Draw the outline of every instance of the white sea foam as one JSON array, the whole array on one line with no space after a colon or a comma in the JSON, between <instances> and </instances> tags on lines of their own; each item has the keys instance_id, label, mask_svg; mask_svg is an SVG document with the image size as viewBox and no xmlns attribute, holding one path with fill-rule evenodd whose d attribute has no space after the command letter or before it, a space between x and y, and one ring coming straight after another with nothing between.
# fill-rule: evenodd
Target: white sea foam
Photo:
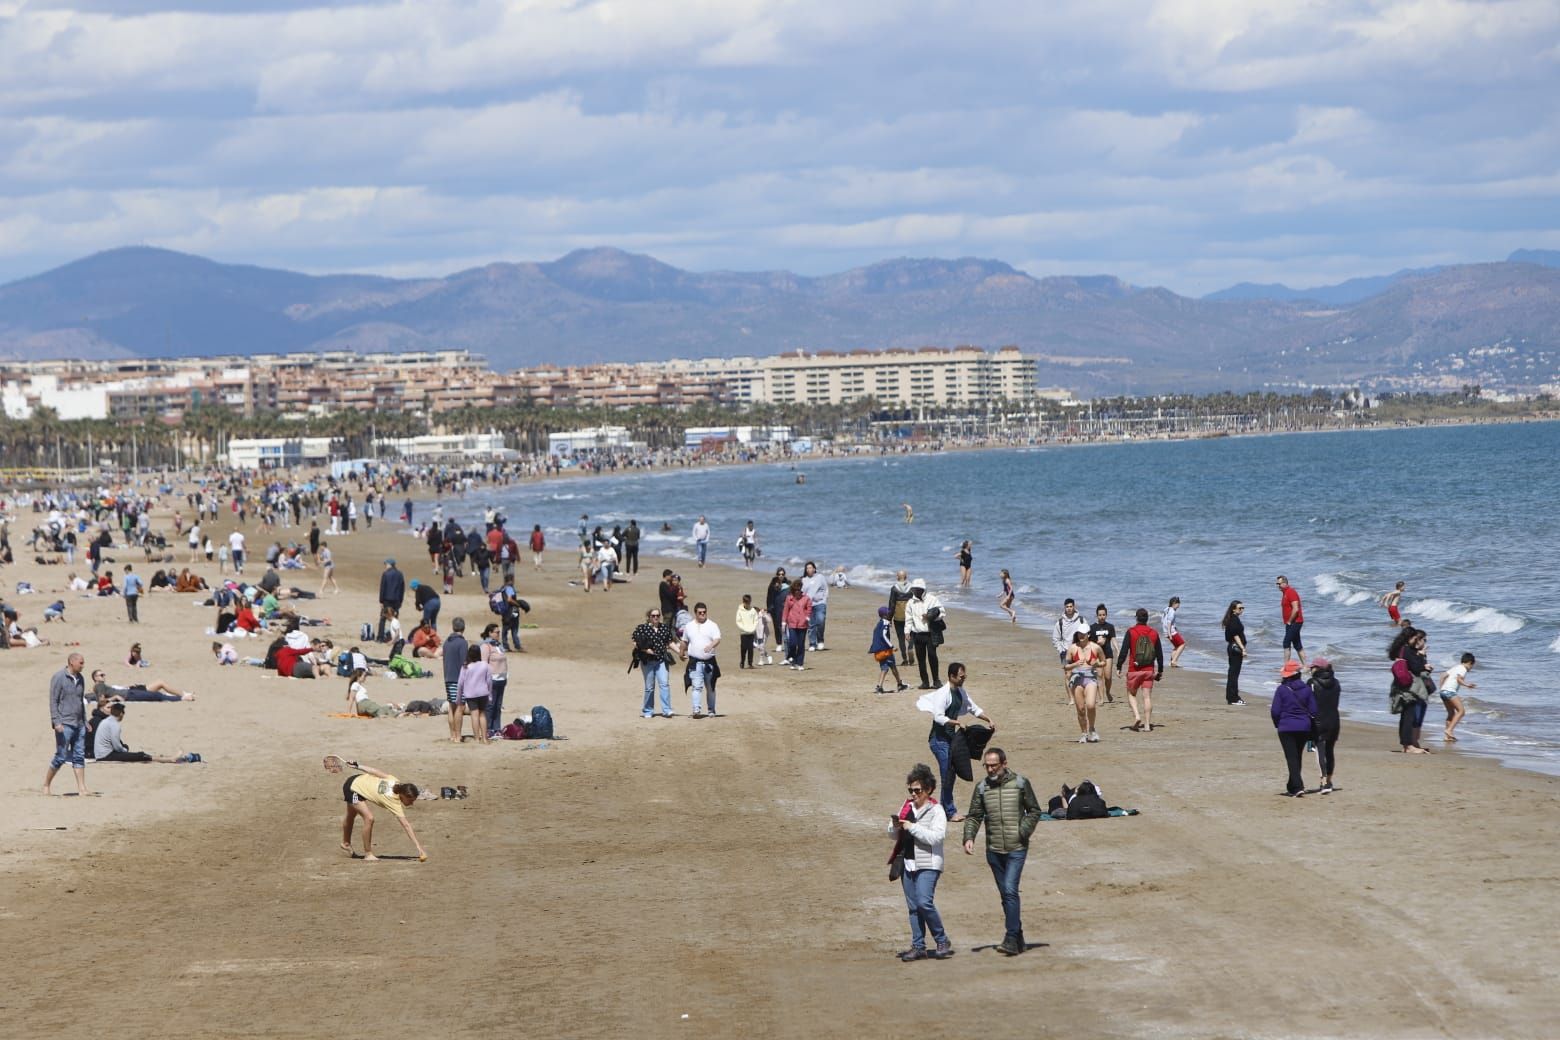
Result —
<instances>
[{"instance_id":1,"label":"white sea foam","mask_svg":"<svg viewBox=\"0 0 1560 1040\"><path fill-rule=\"evenodd\" d=\"M886 590L895 580L895 572L887 569L874 567L866 565L859 565L847 569L846 576L850 585Z\"/></svg>"},{"instance_id":2,"label":"white sea foam","mask_svg":"<svg viewBox=\"0 0 1560 1040\"><path fill-rule=\"evenodd\" d=\"M1553 641L1548 645L1551 652L1560 653L1560 635L1557 635Z\"/></svg>"},{"instance_id":3,"label":"white sea foam","mask_svg":"<svg viewBox=\"0 0 1560 1040\"><path fill-rule=\"evenodd\" d=\"M1313 581L1318 593L1344 605L1355 605L1375 598L1371 592L1350 587L1340 575L1324 573L1315 577Z\"/></svg>"},{"instance_id":4,"label":"white sea foam","mask_svg":"<svg viewBox=\"0 0 1560 1040\"><path fill-rule=\"evenodd\" d=\"M1472 607L1444 599L1413 600L1404 611L1417 621L1426 620L1470 626L1471 631L1482 634L1509 634L1517 632L1525 626L1526 620L1492 607Z\"/></svg>"}]
</instances>

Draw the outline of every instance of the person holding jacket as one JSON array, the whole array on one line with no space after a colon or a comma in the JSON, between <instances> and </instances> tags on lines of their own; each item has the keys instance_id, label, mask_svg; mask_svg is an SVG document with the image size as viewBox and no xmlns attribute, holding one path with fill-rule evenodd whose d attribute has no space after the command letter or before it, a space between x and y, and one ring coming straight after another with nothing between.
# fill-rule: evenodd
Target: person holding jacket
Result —
<instances>
[{"instance_id":1,"label":"person holding jacket","mask_svg":"<svg viewBox=\"0 0 1560 1040\"><path fill-rule=\"evenodd\" d=\"M898 955L901 961L908 962L929 958L942 960L952 956L954 951L934 902L936 887L944 866L943 848L948 822L944 808L932 799L937 783L929 766L918 763L907 776L908 799L900 812L891 818L890 834L907 843L901 880L908 912L911 934L911 947ZM929 930L935 943L934 951L926 950L926 934Z\"/></svg>"},{"instance_id":2,"label":"person holding jacket","mask_svg":"<svg viewBox=\"0 0 1560 1040\"><path fill-rule=\"evenodd\" d=\"M962 663L952 662L949 667L947 684L922 695L916 702L917 710L930 714L933 720L928 739L930 749L940 768L942 787L942 805L950 822L959 823L965 818L958 813L952 789L956 778L952 748L955 734L961 726L960 717L967 714L984 721L995 732L995 725L982 708L975 704L964 689L966 670Z\"/></svg>"},{"instance_id":3,"label":"person holding jacket","mask_svg":"<svg viewBox=\"0 0 1560 1040\"><path fill-rule=\"evenodd\" d=\"M998 951L1011 957L1026 950L1021 918L1020 883L1030 838L1041 817L1042 807L1030 782L1008 768L1006 753L1000 748L989 746L983 757L985 778L977 784L964 822L963 847L967 855L973 855L974 841L983 823L986 828L986 857L1000 895L1004 914L1005 934Z\"/></svg>"},{"instance_id":4,"label":"person holding jacket","mask_svg":"<svg viewBox=\"0 0 1560 1040\"><path fill-rule=\"evenodd\" d=\"M915 579L910 586L910 600L906 603L905 618L906 629L911 638L921 682L919 689L930 691L941 684L937 647L942 641L941 632L933 631L933 621L941 620L943 607L939 599L927 591L924 579Z\"/></svg>"},{"instance_id":5,"label":"person holding jacket","mask_svg":"<svg viewBox=\"0 0 1560 1040\"><path fill-rule=\"evenodd\" d=\"M1291 797L1303 797L1305 786L1301 777L1301 765L1305 744L1311 739L1317 710L1317 703L1311 687L1300 675L1301 666L1297 660L1285 661L1281 669L1281 681L1275 690L1271 706L1271 716L1280 740L1288 767L1286 794Z\"/></svg>"}]
</instances>

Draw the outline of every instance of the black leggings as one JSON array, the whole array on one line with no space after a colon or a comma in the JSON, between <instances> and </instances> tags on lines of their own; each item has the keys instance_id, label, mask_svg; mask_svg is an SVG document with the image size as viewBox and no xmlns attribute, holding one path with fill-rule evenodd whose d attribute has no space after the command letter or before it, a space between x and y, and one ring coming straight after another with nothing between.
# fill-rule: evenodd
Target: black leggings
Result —
<instances>
[{"instance_id":1,"label":"black leggings","mask_svg":"<svg viewBox=\"0 0 1560 1040\"><path fill-rule=\"evenodd\" d=\"M1288 778L1285 790L1292 795L1304 790L1304 783L1301 774L1304 747L1311 735L1306 732L1288 732L1280 731L1278 734L1288 767Z\"/></svg>"},{"instance_id":2,"label":"black leggings","mask_svg":"<svg viewBox=\"0 0 1560 1040\"><path fill-rule=\"evenodd\" d=\"M1235 704L1241 700L1239 689L1239 679L1244 659L1244 655L1233 642L1228 648L1228 668L1225 693L1227 704Z\"/></svg>"},{"instance_id":3,"label":"black leggings","mask_svg":"<svg viewBox=\"0 0 1560 1040\"><path fill-rule=\"evenodd\" d=\"M902 619L896 619L892 622L896 633L901 663L909 659L906 650L906 644L905 621Z\"/></svg>"},{"instance_id":4,"label":"black leggings","mask_svg":"<svg viewBox=\"0 0 1560 1040\"><path fill-rule=\"evenodd\" d=\"M740 652L739 657L739 667L754 668L754 646L756 633L739 633Z\"/></svg>"},{"instance_id":5,"label":"black leggings","mask_svg":"<svg viewBox=\"0 0 1560 1040\"><path fill-rule=\"evenodd\" d=\"M1318 729L1315 739L1318 751L1319 764L1321 775L1330 780L1336 765L1334 749L1340 735L1340 728L1336 726Z\"/></svg>"},{"instance_id":6,"label":"black leggings","mask_svg":"<svg viewBox=\"0 0 1560 1040\"><path fill-rule=\"evenodd\" d=\"M1414 745L1414 731L1422 726L1428 702L1421 700L1409 699L1404 702L1399 723L1399 736L1400 744L1405 747Z\"/></svg>"}]
</instances>

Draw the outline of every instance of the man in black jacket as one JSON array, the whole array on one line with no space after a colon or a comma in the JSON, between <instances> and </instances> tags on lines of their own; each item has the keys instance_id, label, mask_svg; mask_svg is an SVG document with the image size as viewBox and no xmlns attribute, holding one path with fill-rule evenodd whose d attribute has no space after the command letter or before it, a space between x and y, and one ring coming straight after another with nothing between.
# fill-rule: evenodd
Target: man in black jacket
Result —
<instances>
[{"instance_id":1,"label":"man in black jacket","mask_svg":"<svg viewBox=\"0 0 1560 1040\"><path fill-rule=\"evenodd\" d=\"M389 607L399 614L405 598L405 580L403 574L396 568L396 561L392 558L388 558L384 561L385 569L381 576L379 591L379 602L382 608ZM387 640L386 624L387 613L382 609L378 628L377 637L380 642Z\"/></svg>"}]
</instances>

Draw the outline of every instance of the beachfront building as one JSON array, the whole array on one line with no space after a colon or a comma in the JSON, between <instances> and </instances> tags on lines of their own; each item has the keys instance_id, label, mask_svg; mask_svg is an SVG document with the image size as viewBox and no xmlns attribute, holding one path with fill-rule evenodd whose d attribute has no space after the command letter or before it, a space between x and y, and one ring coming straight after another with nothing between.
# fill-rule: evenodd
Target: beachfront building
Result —
<instances>
[{"instance_id":1,"label":"beachfront building","mask_svg":"<svg viewBox=\"0 0 1560 1040\"><path fill-rule=\"evenodd\" d=\"M684 432L684 447L695 448L716 444L735 444L760 447L785 444L791 440L791 428L787 426L745 426L706 427L685 427Z\"/></svg>"},{"instance_id":2,"label":"beachfront building","mask_svg":"<svg viewBox=\"0 0 1560 1040\"><path fill-rule=\"evenodd\" d=\"M380 457L397 457L412 460L427 461L439 459L492 458L501 457L507 454L503 435L498 433L474 434L434 434L403 438L381 438L374 443Z\"/></svg>"},{"instance_id":3,"label":"beachfront building","mask_svg":"<svg viewBox=\"0 0 1560 1040\"><path fill-rule=\"evenodd\" d=\"M643 444L632 441L627 428L622 426L604 426L548 434L548 455L567 458L579 454L633 450L643 448Z\"/></svg>"},{"instance_id":4,"label":"beachfront building","mask_svg":"<svg viewBox=\"0 0 1560 1040\"><path fill-rule=\"evenodd\" d=\"M301 437L297 438L263 438L245 439L235 438L227 442L227 465L239 469L265 469L323 465L331 459L333 442L327 437Z\"/></svg>"}]
</instances>

